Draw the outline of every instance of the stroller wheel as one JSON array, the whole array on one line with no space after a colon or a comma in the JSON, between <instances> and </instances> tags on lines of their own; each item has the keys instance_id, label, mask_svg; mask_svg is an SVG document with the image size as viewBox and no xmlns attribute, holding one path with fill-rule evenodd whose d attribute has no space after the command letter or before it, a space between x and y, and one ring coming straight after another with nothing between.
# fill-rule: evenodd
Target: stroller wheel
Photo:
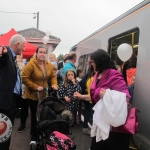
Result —
<instances>
[{"instance_id":1,"label":"stroller wheel","mask_svg":"<svg viewBox=\"0 0 150 150\"><path fill-rule=\"evenodd\" d=\"M35 144L33 143L31 144L30 145L30 150L37 150L37 148Z\"/></svg>"}]
</instances>

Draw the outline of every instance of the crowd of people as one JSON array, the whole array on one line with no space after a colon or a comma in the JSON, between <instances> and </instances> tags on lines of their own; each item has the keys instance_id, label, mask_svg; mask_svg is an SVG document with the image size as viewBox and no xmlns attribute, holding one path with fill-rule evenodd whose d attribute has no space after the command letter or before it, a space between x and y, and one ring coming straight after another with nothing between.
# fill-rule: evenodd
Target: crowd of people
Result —
<instances>
[{"instance_id":1,"label":"crowd of people","mask_svg":"<svg viewBox=\"0 0 150 150\"><path fill-rule=\"evenodd\" d=\"M22 132L26 127L26 120L28 116L28 107L30 108L31 118L31 124L30 128L31 142L32 143L36 144L37 137L37 133L36 128L37 122L36 115L38 102L37 93L38 90L40 94L40 99L44 99L46 96L46 91L43 89L52 88L58 90L59 96L64 102L67 108L73 115L73 122L72 126L76 126L83 123L82 133L89 135L91 134L88 123L93 114L92 107L97 104L101 99L102 101L107 89L115 90L126 94L126 101L132 103L134 84L135 77L136 73L136 59L135 54L128 62L128 67L124 70L125 67L119 66L116 62L112 60L107 52L101 49L99 49L93 52L90 58L88 71L86 73L83 68L78 68L74 65L77 59L77 56L75 52L71 52L65 55L63 60L59 62L54 53L50 54L49 59L49 63L46 59L47 49L43 46L39 46L36 51L33 57L25 64L22 61L22 51L24 50L26 39L20 35L14 35L10 40L8 47L0 46L0 113L2 113L9 117L13 125L14 122L14 115L19 113L20 121L20 125L17 132ZM118 150L127 150L129 147L129 143L130 135L124 133L120 133L114 132L110 130L109 136L106 140L96 141L96 136L92 137L92 141L91 145L90 150L96 150L100 149L107 150L113 149ZM10 140L11 138L5 142L0 144L0 149L9 150ZM82 121L81 113L81 109L84 104L84 118Z\"/></svg>"}]
</instances>

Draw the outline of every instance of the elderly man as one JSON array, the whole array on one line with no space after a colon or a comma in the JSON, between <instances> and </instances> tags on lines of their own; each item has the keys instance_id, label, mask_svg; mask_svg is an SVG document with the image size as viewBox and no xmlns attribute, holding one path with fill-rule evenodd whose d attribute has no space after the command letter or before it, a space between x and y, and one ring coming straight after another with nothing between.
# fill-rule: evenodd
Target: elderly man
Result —
<instances>
[{"instance_id":1,"label":"elderly man","mask_svg":"<svg viewBox=\"0 0 150 150\"><path fill-rule=\"evenodd\" d=\"M62 71L62 77L64 78L65 75L68 69L71 69L75 71L76 74L76 69L75 65L74 65L77 59L77 56L75 52L70 52L68 56L69 62L67 62Z\"/></svg>"},{"instance_id":2,"label":"elderly man","mask_svg":"<svg viewBox=\"0 0 150 150\"><path fill-rule=\"evenodd\" d=\"M25 43L26 41L24 37L20 35L17 34L12 37L11 38L9 42L9 47L0 46L0 150L9 150L11 135L12 134L6 133L9 126L12 127L12 126L14 122L14 108L16 99L20 96L21 92L21 80L19 70L17 66L16 59L16 55L21 55L22 52L25 48ZM11 132L11 128L8 129L10 129L10 133ZM2 119L5 118L5 120ZM6 136L10 135L9 136L9 137Z\"/></svg>"}]
</instances>

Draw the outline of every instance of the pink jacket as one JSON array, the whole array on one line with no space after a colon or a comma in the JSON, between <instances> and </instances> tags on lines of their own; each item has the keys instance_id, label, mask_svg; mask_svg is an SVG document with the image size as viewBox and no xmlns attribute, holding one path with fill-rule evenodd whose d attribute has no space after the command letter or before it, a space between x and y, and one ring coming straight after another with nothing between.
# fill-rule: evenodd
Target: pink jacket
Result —
<instances>
[{"instance_id":1,"label":"pink jacket","mask_svg":"<svg viewBox=\"0 0 150 150\"><path fill-rule=\"evenodd\" d=\"M124 80L123 76L116 70L112 69L107 69L104 73L103 75L99 81L97 80L98 74L98 73L95 74L93 83L92 83L90 91L91 98L94 103L97 103L100 99L99 93L101 88L113 90L119 91L125 93L128 98L130 98L130 94L129 94L127 86L125 81ZM96 83L97 82L99 83Z\"/></svg>"}]
</instances>

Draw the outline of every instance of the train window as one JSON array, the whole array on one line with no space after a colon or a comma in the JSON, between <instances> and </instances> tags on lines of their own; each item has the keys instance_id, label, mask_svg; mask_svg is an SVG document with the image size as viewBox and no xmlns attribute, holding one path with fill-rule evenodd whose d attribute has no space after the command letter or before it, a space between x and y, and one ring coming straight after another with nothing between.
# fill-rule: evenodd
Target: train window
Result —
<instances>
[{"instance_id":1,"label":"train window","mask_svg":"<svg viewBox=\"0 0 150 150\"><path fill-rule=\"evenodd\" d=\"M109 39L109 47L108 51L110 55L110 56L118 65L122 65L123 63L119 58L117 54L117 49L121 44L126 43L127 43L132 46L133 50L133 53L138 50L139 36L139 28L135 28L135 29L125 32Z\"/></svg>"},{"instance_id":2,"label":"train window","mask_svg":"<svg viewBox=\"0 0 150 150\"><path fill-rule=\"evenodd\" d=\"M78 68L83 68L86 74L87 70L88 72L88 67L91 54L92 53L80 56L78 63Z\"/></svg>"}]
</instances>

